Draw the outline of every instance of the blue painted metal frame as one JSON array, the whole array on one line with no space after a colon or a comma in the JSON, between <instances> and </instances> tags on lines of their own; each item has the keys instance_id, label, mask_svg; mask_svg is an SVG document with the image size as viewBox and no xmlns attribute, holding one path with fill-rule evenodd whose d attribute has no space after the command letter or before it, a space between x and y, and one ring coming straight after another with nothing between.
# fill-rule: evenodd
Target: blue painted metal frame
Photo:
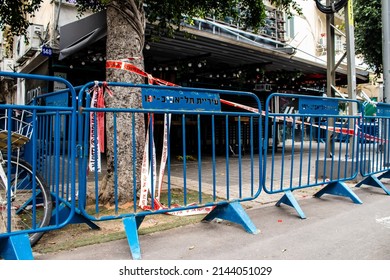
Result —
<instances>
[{"instance_id":1,"label":"blue painted metal frame","mask_svg":"<svg viewBox=\"0 0 390 280\"><path fill-rule=\"evenodd\" d=\"M353 100L278 93L273 93L267 98L265 108L271 108L271 103L275 102L275 98L281 98L298 102L298 112L274 113L267 111L265 119L264 168L263 166L264 191L270 194L281 193L285 194L277 201L276 206L283 204L293 207L301 219L307 218L292 192L299 189L326 185L313 196L320 197L324 194L330 194L349 198L355 203L359 204L363 202L348 187L343 181L350 180L356 177L358 172L358 152L353 141L351 145L340 137L340 133L332 132L336 135L330 144L324 141L320 130L329 131L328 121L324 122L320 119L333 120L341 117L346 119L347 128L351 127L350 122L355 122L355 130L360 116L338 116L339 103L357 104L358 112L362 112L361 106L357 101ZM341 152L344 148L348 152L351 148L353 153L348 157L352 158L352 166L351 176L347 176L347 157L344 169L339 166L336 170L331 163L330 170L331 180L318 179L318 163L320 159L324 159L324 176L326 172L327 154L332 155L331 161L342 161ZM275 168L275 159L277 147L276 136L278 132L277 128L280 124L283 128L281 158L288 157L292 164L287 164L282 159L282 166ZM286 147L287 136L286 130L290 125L293 129L291 133L292 142L290 154ZM307 156L303 153L305 140L304 133L307 129L308 138ZM271 168L269 169L267 164L268 150L272 151ZM274 177L280 178L280 188L274 186ZM320 143L325 146L324 156L320 157ZM268 146L269 131L272 131L272 146ZM310 171L315 159L317 161L315 174ZM295 131L297 126L301 128L300 135ZM298 182L293 182L294 175L298 177ZM266 181L268 171L271 178ZM317 144L312 140L317 138ZM313 181L309 178L314 175ZM284 179L290 182L283 183ZM318 123L313 120L319 119ZM269 128L272 123L272 130ZM276 174L277 170L281 172ZM317 152L312 149L316 148ZM337 151L339 155L335 155Z\"/></svg>"},{"instance_id":2,"label":"blue painted metal frame","mask_svg":"<svg viewBox=\"0 0 390 280\"><path fill-rule=\"evenodd\" d=\"M292 191L285 191L283 196L282 197L275 205L279 207L282 203L287 205L293 207L301 218L302 219L306 219L306 216L300 206L298 202L292 193Z\"/></svg>"},{"instance_id":3,"label":"blue painted metal frame","mask_svg":"<svg viewBox=\"0 0 390 280\"><path fill-rule=\"evenodd\" d=\"M138 229L145 217L145 215L135 215L127 217L126 217L122 219L124 226L125 232L127 237L128 243L133 259L138 260L142 259L141 258L141 252L138 235Z\"/></svg>"},{"instance_id":4,"label":"blue painted metal frame","mask_svg":"<svg viewBox=\"0 0 390 280\"><path fill-rule=\"evenodd\" d=\"M213 207L212 211L204 217L203 221L210 221L217 218L235 223L243 227L248 233L255 234L259 232L241 205L242 202L253 200L258 197L263 189L270 194L284 192L283 196L275 205L285 204L294 208L302 219L307 218L293 194L294 190L322 185L326 185L313 196L320 197L325 194L329 194L347 197L357 204L363 203L348 187L343 181L353 179L356 175L341 177L341 167L334 171L332 166L331 174L336 173L337 178L329 181L305 182L301 175L297 185L293 185L294 166L304 171L302 161L293 157L289 166L282 166L282 175L286 171L290 179L290 186L279 189L270 188L266 185L268 146L262 142L262 131L261 108L259 99L253 93L192 88L182 88L131 84L127 83L107 83L111 87L137 87L149 92L167 91L177 97L185 96L185 91L193 93L200 92L202 97L220 101L212 98L221 94L232 95L242 95L252 98L257 104L258 114L245 112L221 111L214 109L220 107L211 106L203 110L202 106L194 108L182 104L172 107L161 106L154 108L152 102L148 104L148 108L138 109L120 108L92 109L84 105L90 103L89 97L86 93L96 82L92 82L76 88L80 92L77 100L76 89L67 81L61 78L19 73L0 72L0 76L61 82L68 86L68 90L40 95L35 100L56 97L57 94L69 93L71 97L70 107L50 106L20 106L7 105L11 108L24 108L34 110L46 110L48 115L54 116L56 127L53 135L46 131L47 137L59 140L60 134L59 124L62 112L67 112L68 122L73 124L68 132L70 145L67 149L71 152L69 159L73 164L78 158L79 168L79 200L77 205L75 192L76 180L76 165L70 164L70 196L61 197L60 178L55 174L53 181L56 188L52 189L52 194L56 207L53 212L52 220L48 228L24 231L11 231L0 235L0 256L6 259L33 259L31 246L29 241L28 234L35 231L45 231L58 229L70 223L85 223L93 229L99 228L95 221L122 219L133 259L141 259L141 252L138 235L139 227L147 215L165 214L169 212L182 211L205 207ZM186 123L188 116L193 116L197 119L198 163L198 175L199 205L187 205L187 198L184 194L185 206L172 208L171 189L168 189L168 208L149 211L138 211L134 202L134 212L96 217L86 212L86 176L88 152L88 128L90 112L109 112L120 113L137 114L135 113L149 114L156 113L181 115L182 137L186 138ZM229 145L231 141L227 132L225 136L226 164L226 197L224 201L217 201L216 187L213 188L213 202L203 203L201 194L202 188L202 155L200 151L201 135L201 116L211 116L212 132L211 140L212 144L211 158L212 162L212 183L214 187L217 183L216 168L216 117L225 118L225 132L231 129L230 118L237 118L237 131L240 136L244 127L241 118L248 118L250 130L251 194L247 196L243 195L242 182L242 149L237 150L238 163L238 193L239 199L235 199L231 191L230 176L232 159L229 155ZM265 139L268 139L270 119L277 117L284 127L288 122L294 127L302 125L300 119L312 118L305 121L309 128L309 135L317 135L318 143L323 140L320 134L320 129L314 130L315 125L313 118L340 118L335 112L335 104L339 101L353 103L358 101L341 99L280 94L276 93L268 97L265 108L269 108L271 98L278 96L300 99L307 101L299 108L305 112L296 114L272 114L266 111ZM390 196L390 192L380 180L384 178L390 178L390 168L380 168L367 173L360 171L366 178L355 187L365 184L381 188ZM254 190L254 144L252 140L258 136L259 164L259 187ZM345 139L338 134L337 142L333 141L333 146L325 148L325 153L333 153L341 148ZM183 168L184 190L187 191L187 174L186 143L183 142ZM381 118L387 120L390 110L385 103L381 108L382 114L370 118ZM297 138L301 149L303 148L303 132L300 136L294 129L292 133L293 139ZM366 141L359 141L361 155L371 148ZM328 99L332 104L319 113L314 108L318 104L324 105ZM388 137L381 137L385 139L384 154L389 159ZM59 158L61 151L59 145L55 145L54 157ZM348 122L357 120L358 116L343 116ZM255 117L259 120L258 135L254 130ZM275 142L272 146L272 166L275 162ZM31 160L34 171L38 165L37 160L35 156ZM37 138L32 143L32 150L37 151ZM168 185L171 185L170 168L168 168ZM238 137L238 147L242 146L242 138ZM293 145L292 154L300 150ZM288 155L283 145L282 156ZM325 122L322 126L329 129L329 123ZM55 162L54 168L59 170L59 163ZM134 193L133 202L137 201L136 191ZM276 133L276 125L271 130ZM168 156L168 166L172 159ZM358 161L352 165L356 169ZM133 161L134 171L137 163ZM136 124L132 117L132 126ZM287 136L283 133L283 142ZM381 172L385 172L378 176L373 176ZM271 169L271 176L276 176ZM133 143L136 137L133 132ZM313 144L310 140L310 151ZM171 145L170 138L167 146ZM353 159L358 155L352 154ZM115 191L114 197L119 196ZM302 158L302 151L298 154ZM115 205L117 211L119 205ZM152 137L154 132L151 128ZM311 175L309 170L307 176ZM152 197L152 208L154 201Z\"/></svg>"},{"instance_id":5,"label":"blue painted metal frame","mask_svg":"<svg viewBox=\"0 0 390 280\"><path fill-rule=\"evenodd\" d=\"M360 141L360 174L364 177L360 182L355 185L355 187L361 187L362 185L366 185L380 188L388 195L390 195L390 191L381 181L382 178L390 178L390 133L389 129L390 119L390 104L384 103L378 103L376 106L376 116L363 116L363 123L371 124L369 125L372 126L378 127L378 131L374 129L365 133L370 134L375 138L373 140L369 139Z\"/></svg>"},{"instance_id":6,"label":"blue painted metal frame","mask_svg":"<svg viewBox=\"0 0 390 280\"><path fill-rule=\"evenodd\" d=\"M27 233L20 233L22 234L12 235L6 238L0 238L0 257L6 260L33 260L33 256L31 247L29 237Z\"/></svg>"},{"instance_id":7,"label":"blue painted metal frame","mask_svg":"<svg viewBox=\"0 0 390 280\"><path fill-rule=\"evenodd\" d=\"M390 178L390 171L386 171L385 173L380 175L381 176L369 175L365 178L355 185L355 187L360 187L363 185L368 185L374 187L380 188L381 189L388 195L390 195L390 190L386 188L386 187L381 181L382 178Z\"/></svg>"},{"instance_id":8,"label":"blue painted metal frame","mask_svg":"<svg viewBox=\"0 0 390 280\"><path fill-rule=\"evenodd\" d=\"M112 82L106 83L110 87L135 87L143 89L147 89L146 92L155 92L167 90L169 93L173 92L180 92L180 95L185 96L185 91L216 95L222 94L233 95L243 95L251 97L257 104L259 113L238 112L224 112L201 110L200 111L177 109L170 107L164 109L160 108L139 109L119 108L89 108L90 100L89 95L85 96L89 89L95 85L95 82L90 82L80 89L78 100L80 113L78 121L79 125L79 139L85 139L77 145L80 151L79 155L79 166L82 171L87 170L88 149L89 145L88 141L89 115L90 112L103 112L124 113L133 114L137 113L152 114L152 113L169 114L174 113L182 115L182 121L184 125L186 120L184 116L196 113L198 120L198 144L200 140L199 120L200 116L208 116L212 115L212 122L214 125L214 116L228 116L248 117L252 125L250 133L251 137L258 137L259 165L259 175L261 175L261 159L262 155L261 151L262 139L261 130L261 108L260 101L257 96L251 93L193 88L166 87L162 86L140 85ZM86 176L81 171L79 179L79 200L80 212L84 216L92 221L100 221L116 219L122 219L127 237L131 253L134 259L141 259L141 252L138 237L138 229L146 215L159 214L165 214L169 212L182 211L205 207L215 207L205 218L205 220L211 220L215 218L225 219L240 225L248 232L254 234L258 233L258 231L245 212L239 203L255 199L261 193L261 180L260 180L258 189L254 191L252 186L251 197L243 197L236 201L215 202L211 203L202 203L198 205L188 205L183 207L171 208L171 198L169 192L168 203L168 209L162 209L158 210L137 212L136 205L137 197L134 195L134 213L129 213L107 216L101 215L97 218L85 211L83 206L86 205L85 197L86 193ZM186 149L184 141L183 146L183 167L184 191L186 191ZM253 128L253 116L259 119L259 126L258 135L254 135ZM213 174L215 174L215 139L213 134L212 140L213 146L212 155L213 167ZM253 172L253 149L255 148L251 142L251 169ZM198 162L198 176L201 177L201 166ZM229 157L227 154L226 159L226 167L228 172ZM168 184L170 184L170 170L168 167ZM183 124L183 138L186 134L185 127ZM239 151L239 160L242 159L241 151ZM201 184L199 180L199 192L201 192ZM184 204L187 204L186 197L184 197ZM229 184L227 185L227 193L229 193ZM253 185L254 179L253 174L251 175ZM215 188L213 196L216 200ZM168 156L168 165L170 162L170 156ZM152 208L154 201L154 197L152 197ZM202 157L198 152L198 159ZM149 132L153 134L153 128ZM168 147L170 144L170 140L168 140ZM229 199L229 194L227 194L227 199ZM116 151L113 156L116 157ZM135 168L134 160L133 164Z\"/></svg>"},{"instance_id":9,"label":"blue painted metal frame","mask_svg":"<svg viewBox=\"0 0 390 280\"><path fill-rule=\"evenodd\" d=\"M215 219L220 219L228 221L242 226L248 233L253 234L257 234L260 232L253 223L250 218L245 211L240 203L236 201L234 202L219 204L208 214L203 218L203 221L211 221Z\"/></svg>"},{"instance_id":10,"label":"blue painted metal frame","mask_svg":"<svg viewBox=\"0 0 390 280\"><path fill-rule=\"evenodd\" d=\"M75 202L76 200L75 191L71 192L73 197L63 197L60 195L52 195L56 201L56 205L59 205L52 217L51 222L57 224L61 222L59 221L65 222L68 224L77 224L84 223L88 225L91 229L100 229L100 227L82 214L79 207ZM82 86L76 86L71 90L70 88L54 92L38 95L33 101L35 105L41 101L45 103L53 103L53 100L57 100L58 96L63 97L64 93L72 96L69 106L77 113L78 106L77 97L78 92L84 87ZM74 125L72 126L68 125L73 129L71 131L67 131L68 134L73 136L77 134L79 128L78 123L78 118L76 118L76 121L70 120ZM75 144L71 147L76 147L75 153L75 157L78 158L80 151L80 146ZM70 146L66 147L63 147L60 149L65 150L66 148L70 150ZM61 174L65 174L65 171L61 169ZM56 151L56 157L60 156L59 155L58 151ZM58 194L59 190L52 192ZM71 158L71 162L77 162L74 161ZM57 124L59 122L53 121ZM55 131L58 132L59 128ZM66 123L64 126L66 127ZM56 185L58 186L58 182ZM64 143L65 146L65 140Z\"/></svg>"},{"instance_id":11,"label":"blue painted metal frame","mask_svg":"<svg viewBox=\"0 0 390 280\"><path fill-rule=\"evenodd\" d=\"M71 205L67 219L63 219L62 223L58 223L52 224L44 228L38 228L27 230L11 231L10 229L4 234L0 234L0 256L6 259L33 259L32 250L30 243L28 234L40 231L46 231L58 229L68 224L75 212L75 176L70 176L71 192ZM33 111L34 116L33 121L33 126L38 125L35 119L37 115L37 111L43 110L54 112L63 112L67 111L70 115L70 121L75 124L76 122L76 93L72 85L65 79L58 77L29 74L9 72L0 72L0 76L4 76L14 78L31 79L52 82L58 82L66 85L71 95L71 101L72 107L64 107L36 106L35 102L33 106L11 105L5 105L7 108L23 110L23 109ZM36 154L38 146L36 133L34 133L31 143L33 154ZM30 160L33 170L33 175L34 177L38 166L37 157L33 156ZM70 141L71 147L75 147L76 139L76 135L75 131L70 131ZM71 162L75 162L75 149L71 148L70 151L70 158ZM75 175L75 165L71 165L70 173ZM10 148L8 151L8 156L10 159L11 153ZM58 195L57 193L53 193L54 197ZM57 212L57 207L53 212ZM56 181L57 185L59 183L57 179ZM58 156L58 150L56 154Z\"/></svg>"},{"instance_id":12,"label":"blue painted metal frame","mask_svg":"<svg viewBox=\"0 0 390 280\"><path fill-rule=\"evenodd\" d=\"M362 204L362 202L360 198L353 192L350 189L345 183L340 181L341 182L334 182L330 183L323 188L315 194L314 195L314 196L319 198L324 194L332 194L338 196L343 196L349 198L356 204Z\"/></svg>"}]
</instances>

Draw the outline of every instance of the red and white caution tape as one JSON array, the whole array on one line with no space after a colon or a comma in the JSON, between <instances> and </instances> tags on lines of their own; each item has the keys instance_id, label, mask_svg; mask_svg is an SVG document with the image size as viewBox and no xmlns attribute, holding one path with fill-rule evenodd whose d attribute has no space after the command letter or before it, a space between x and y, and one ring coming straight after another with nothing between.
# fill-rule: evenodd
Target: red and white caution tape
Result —
<instances>
[{"instance_id":1,"label":"red and white caution tape","mask_svg":"<svg viewBox=\"0 0 390 280\"><path fill-rule=\"evenodd\" d=\"M142 76L149 79L149 84L153 84L169 86L178 86L174 84L163 80L158 78L156 78L151 75L140 69L136 66L128 62L119 60L107 60L106 63L106 68L120 69L128 71Z\"/></svg>"},{"instance_id":2,"label":"red and white caution tape","mask_svg":"<svg viewBox=\"0 0 390 280\"><path fill-rule=\"evenodd\" d=\"M89 171L94 171L97 169L98 172L101 172L101 157L99 149L100 149L100 143L99 145L100 139L100 134L96 132L95 131L96 128L99 129L99 123L98 125L99 119L95 117L95 113L91 111L90 116L90 140L89 163L88 167ZM93 108L98 108L99 87L96 83L92 91L92 95L90 107Z\"/></svg>"},{"instance_id":3,"label":"red and white caution tape","mask_svg":"<svg viewBox=\"0 0 390 280\"><path fill-rule=\"evenodd\" d=\"M148 203L147 199L148 197L148 193L153 194L152 185L156 188L156 153L155 148L154 139L150 139L149 128L147 131L143 158L141 170L141 183L139 207L142 209L148 208ZM151 140L152 142L152 159L149 158L149 146ZM152 128L154 127L153 120L154 118L152 114L148 119L152 121ZM148 129L150 126L148 123ZM153 178L151 177L153 173ZM150 171L153 169L153 172Z\"/></svg>"},{"instance_id":4,"label":"red and white caution tape","mask_svg":"<svg viewBox=\"0 0 390 280\"><path fill-rule=\"evenodd\" d=\"M101 153L103 153L105 149L104 135L105 129L104 112L96 112L98 113L90 112L90 141L89 162L88 167L89 171L96 171L101 172ZM111 97L112 93L108 88L106 83L103 83L100 87L97 82L95 82L95 85L92 89L91 93L92 95L90 107L93 108L105 108L104 94L107 91ZM95 128L97 130L95 133Z\"/></svg>"},{"instance_id":5,"label":"red and white caution tape","mask_svg":"<svg viewBox=\"0 0 390 280\"><path fill-rule=\"evenodd\" d=\"M159 200L160 198L163 180L163 175L164 177L165 170L168 154L168 131L170 130L171 118L171 114L164 114L164 122L163 143L163 147L162 151L160 168L159 173L158 187L157 192L156 199Z\"/></svg>"},{"instance_id":6,"label":"red and white caution tape","mask_svg":"<svg viewBox=\"0 0 390 280\"><path fill-rule=\"evenodd\" d=\"M356 126L356 129L341 127L336 127L323 125L319 125L308 122L298 120L291 117L284 117L280 116L276 117L269 116L272 118L274 118L280 121L284 121L292 123L299 124L309 125L315 127L333 132L351 136L355 136L359 137L368 141L372 141L380 143L387 143L388 140L371 135L367 133L362 132L360 127ZM256 108L255 108L237 103L230 101L220 99L221 103L222 103L238 108L252 112L257 113L260 111ZM266 117L266 112L262 110L261 114Z\"/></svg>"},{"instance_id":7,"label":"red and white caution tape","mask_svg":"<svg viewBox=\"0 0 390 280\"><path fill-rule=\"evenodd\" d=\"M141 186L139 207L144 210L154 210L169 209L160 203L160 198L161 192L168 154L168 130L170 129L171 119L171 114L164 114L164 132L162 152L158 177L158 183L156 186L156 156L154 140L150 141L149 124L147 129L146 139L141 171ZM132 72L140 75L148 79L149 84L154 84L168 86L178 86L178 85L156 78L128 62L120 60L108 60L105 67L109 68L120 69ZM215 207L200 207L196 208L170 212L167 212L167 214L178 216L192 215L197 214L207 214ZM148 204L148 195L151 194L154 199L153 203L154 205L153 209ZM152 159L149 158L149 145L152 141ZM153 196L152 183L155 188L155 193ZM178 205L174 205L173 208L182 207ZM126 60L134 60L138 58L130 58ZM153 120L153 116L149 118Z\"/></svg>"}]
</instances>

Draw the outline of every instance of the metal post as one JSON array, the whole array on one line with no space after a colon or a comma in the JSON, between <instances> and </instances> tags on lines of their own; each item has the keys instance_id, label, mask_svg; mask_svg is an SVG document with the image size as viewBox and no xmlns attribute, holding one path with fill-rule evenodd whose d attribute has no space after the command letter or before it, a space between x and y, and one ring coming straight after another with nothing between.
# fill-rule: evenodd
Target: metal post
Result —
<instances>
[{"instance_id":1,"label":"metal post","mask_svg":"<svg viewBox=\"0 0 390 280\"><path fill-rule=\"evenodd\" d=\"M327 44L326 42L327 48L327 97L335 97L335 92L333 89L336 84L336 80L335 57L335 31L333 27L334 25L334 14L333 13L329 14L326 14L326 30ZM327 147L331 147L331 134L327 133L326 142ZM328 125L332 127L335 123L333 118L327 118ZM330 5L330 0L327 0L327 5Z\"/></svg>"},{"instance_id":2,"label":"metal post","mask_svg":"<svg viewBox=\"0 0 390 280\"><path fill-rule=\"evenodd\" d=\"M349 0L345 8L346 35L347 53L347 62L348 68L347 72L348 76L348 98L356 100L356 75L355 54L354 33L353 10L353 1ZM357 111L356 105L353 109L352 112L351 110L352 115L356 115Z\"/></svg>"},{"instance_id":3,"label":"metal post","mask_svg":"<svg viewBox=\"0 0 390 280\"><path fill-rule=\"evenodd\" d=\"M346 34L347 56L347 64L348 86L348 98L356 101L356 76L355 53L354 23L353 16L353 1L349 0L345 7L345 12ZM356 156L357 152L357 137L352 137L352 141L354 141L353 145L349 145L349 157ZM356 117L357 111L357 104L352 104L351 102L349 110L349 114ZM350 128L353 129L355 124L350 122ZM355 149L355 151L352 150Z\"/></svg>"},{"instance_id":4,"label":"metal post","mask_svg":"<svg viewBox=\"0 0 390 280\"><path fill-rule=\"evenodd\" d=\"M387 104L390 100L390 25L389 27L390 21L390 5L388 0L382 0L382 48L383 62L382 60L383 66L383 102ZM384 130L381 134L386 138L384 139L389 139L390 132L388 126L389 128L389 120L385 120ZM389 157L388 148L388 144L385 147L385 154L384 165L389 166L390 161Z\"/></svg>"},{"instance_id":5,"label":"metal post","mask_svg":"<svg viewBox=\"0 0 390 280\"><path fill-rule=\"evenodd\" d=\"M383 78L384 82L383 101L387 104L390 100L390 25L390 5L388 0L382 0L382 40L383 62Z\"/></svg>"},{"instance_id":6,"label":"metal post","mask_svg":"<svg viewBox=\"0 0 390 280\"><path fill-rule=\"evenodd\" d=\"M330 97L335 97L335 94L332 88L335 84L335 73L336 75L335 66L335 31L333 27L331 26L334 26L334 15L332 14L326 14L326 22L327 52L327 96Z\"/></svg>"}]
</instances>

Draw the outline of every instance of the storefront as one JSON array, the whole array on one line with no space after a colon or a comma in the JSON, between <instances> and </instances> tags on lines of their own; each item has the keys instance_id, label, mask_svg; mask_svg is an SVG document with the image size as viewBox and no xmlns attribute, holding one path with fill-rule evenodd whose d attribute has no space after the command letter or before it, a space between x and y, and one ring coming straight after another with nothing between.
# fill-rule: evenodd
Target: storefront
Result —
<instances>
[{"instance_id":1,"label":"storefront","mask_svg":"<svg viewBox=\"0 0 390 280\"><path fill-rule=\"evenodd\" d=\"M264 108L264 102L271 92L297 93L322 96L325 91L327 71L325 64L306 61L294 56L295 50L282 40L277 40L261 35L255 35L240 31L209 19L200 21L194 26L183 26L182 31L175 34L175 38L160 37L156 41L152 26L147 26L145 34L144 62L146 72L158 78L183 86L253 92L260 98L264 110L280 111L280 104L272 104L272 108ZM95 80L105 80L105 40L106 32L105 13L101 12L61 27L60 47L59 54L54 54L36 69L47 69L46 74L62 76L76 86ZM54 90L55 85L26 85L27 99L38 90L42 93ZM238 138L236 126L237 122L232 118L227 127L223 120L220 125L221 129L232 129L230 142L234 146ZM347 84L346 71L338 70L336 77L337 84ZM363 83L368 81L368 73L361 71L357 73L357 83ZM206 149L208 145L208 131L202 131L203 143ZM231 100L249 106L253 105L237 97ZM243 142L247 143L247 133L244 126L241 131ZM223 145L226 139L216 139ZM196 133L195 127L187 133ZM45 71L39 70L42 75ZM188 148L193 149L194 144Z\"/></svg>"}]
</instances>

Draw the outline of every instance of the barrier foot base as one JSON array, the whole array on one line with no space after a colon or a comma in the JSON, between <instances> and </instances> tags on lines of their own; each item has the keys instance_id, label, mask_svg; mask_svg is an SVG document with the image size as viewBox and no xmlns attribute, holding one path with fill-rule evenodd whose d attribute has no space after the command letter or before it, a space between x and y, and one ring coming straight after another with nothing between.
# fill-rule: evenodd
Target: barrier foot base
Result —
<instances>
[{"instance_id":1,"label":"barrier foot base","mask_svg":"<svg viewBox=\"0 0 390 280\"><path fill-rule=\"evenodd\" d=\"M304 213L298 203L296 199L293 195L291 191L286 191L284 195L276 204L276 206L280 206L281 203L283 203L294 208L300 217L302 219L306 219L306 217Z\"/></svg>"},{"instance_id":2,"label":"barrier foot base","mask_svg":"<svg viewBox=\"0 0 390 280\"><path fill-rule=\"evenodd\" d=\"M6 260L33 260L32 250L28 234L18 234L20 235L15 235L4 238L0 238L0 257Z\"/></svg>"},{"instance_id":3,"label":"barrier foot base","mask_svg":"<svg viewBox=\"0 0 390 280\"><path fill-rule=\"evenodd\" d=\"M390 192L384 185L380 180L382 178L388 178L389 175L387 174L388 172L385 173L377 177L376 177L372 175L369 176L364 179L356 185L355 186L355 187L359 187L364 184L367 185L380 188L384 190L384 192L388 195L390 195Z\"/></svg>"},{"instance_id":4,"label":"barrier foot base","mask_svg":"<svg viewBox=\"0 0 390 280\"><path fill-rule=\"evenodd\" d=\"M379 178L377 179L381 180L383 178L388 178L386 179L390 178L390 171L387 171L385 172L377 177Z\"/></svg>"},{"instance_id":5,"label":"barrier foot base","mask_svg":"<svg viewBox=\"0 0 390 280\"><path fill-rule=\"evenodd\" d=\"M216 218L218 218L232 222L241 225L247 232L252 234L256 234L260 232L253 223L239 202L232 202L230 203L217 205L211 212L204 217L202 221L211 221Z\"/></svg>"},{"instance_id":6,"label":"barrier foot base","mask_svg":"<svg viewBox=\"0 0 390 280\"><path fill-rule=\"evenodd\" d=\"M70 213L70 208L65 204L67 203L60 203L58 211L53 211L53 215L52 215L50 224L60 224L65 222L69 217L71 212ZM93 223L90 219L87 218L82 215L79 209L76 209L74 214L70 219L67 224L80 224L84 223L88 225L91 229L95 230L99 230L100 228L97 224Z\"/></svg>"},{"instance_id":7,"label":"barrier foot base","mask_svg":"<svg viewBox=\"0 0 390 280\"><path fill-rule=\"evenodd\" d=\"M124 226L125 231L130 249L132 257L135 260L140 260L141 258L141 253L138 235L138 229L143 220L144 220L145 216L130 216L132 217L127 217L122 219Z\"/></svg>"},{"instance_id":8,"label":"barrier foot base","mask_svg":"<svg viewBox=\"0 0 390 280\"><path fill-rule=\"evenodd\" d=\"M362 202L358 196L352 191L349 189L347 185L343 182L332 182L316 193L315 192L314 196L319 198L320 197L324 194L332 194L334 195L347 197L351 199L354 203L358 204L362 204Z\"/></svg>"}]
</instances>

